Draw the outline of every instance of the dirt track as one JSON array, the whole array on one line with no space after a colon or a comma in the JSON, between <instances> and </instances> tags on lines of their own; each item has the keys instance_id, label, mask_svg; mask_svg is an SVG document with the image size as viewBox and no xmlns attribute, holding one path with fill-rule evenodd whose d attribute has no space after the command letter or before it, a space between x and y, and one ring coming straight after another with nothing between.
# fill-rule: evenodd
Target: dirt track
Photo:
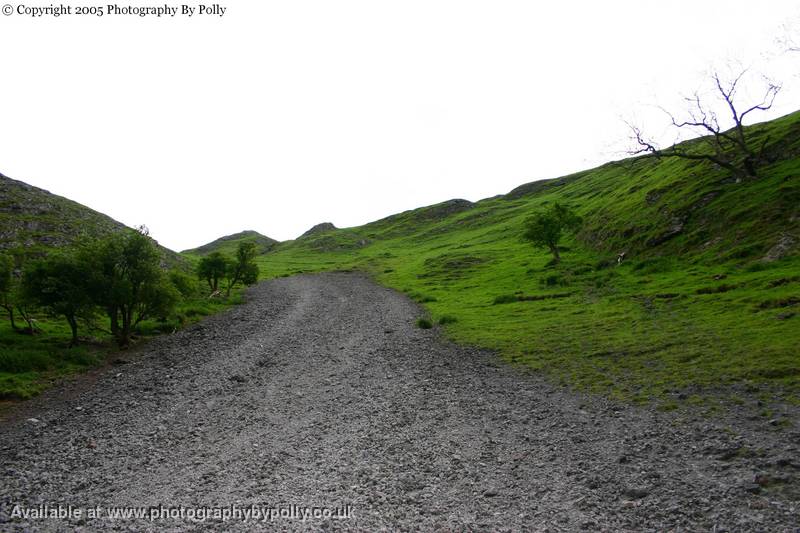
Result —
<instances>
[{"instance_id":1,"label":"dirt track","mask_svg":"<svg viewBox=\"0 0 800 533\"><path fill-rule=\"evenodd\" d=\"M260 507L309 506L352 509L350 518L277 518L263 527L284 529L590 531L609 530L797 531L800 527L797 481L800 463L798 426L770 426L765 419L712 421L614 404L564 391L504 364L491 354L442 342L436 330L420 330L413 325L420 310L402 295L380 287L358 274L328 274L277 279L252 288L248 303L176 334L157 339L125 356L127 362L57 388L21 406L0 427L0 530L250 530L255 528L255 518L195 521L184 518L110 520L107 506L170 507L188 514L199 506L226 507L229 513ZM13 509L43 505L101 506L101 518L53 519L11 519Z\"/></svg>"}]
</instances>

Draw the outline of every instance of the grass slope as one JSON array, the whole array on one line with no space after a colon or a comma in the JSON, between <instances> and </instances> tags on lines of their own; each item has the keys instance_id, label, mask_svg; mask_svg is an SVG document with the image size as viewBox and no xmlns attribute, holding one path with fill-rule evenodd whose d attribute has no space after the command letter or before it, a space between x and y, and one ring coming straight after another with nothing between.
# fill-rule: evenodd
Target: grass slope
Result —
<instances>
[{"instance_id":1,"label":"grass slope","mask_svg":"<svg viewBox=\"0 0 800 533\"><path fill-rule=\"evenodd\" d=\"M734 183L724 172L707 163L674 159L637 158L613 163L558 179L525 184L506 195L473 203L456 200L403 213L359 227L331 230L280 244L259 259L262 276L271 277L326 270L357 269L371 273L379 282L403 291L423 304L433 321L442 323L451 339L497 350L508 360L542 372L563 383L620 398L671 405L674 398L698 398L713 390L762 390L796 399L800 388L800 226L800 112L749 128L755 142L767 141L768 164L757 182ZM556 201L572 205L585 219L584 227L575 238L564 241L563 264L551 266L548 254L521 241L521 224L532 211ZM627 259L617 267L616 255L624 250Z\"/></svg>"},{"instance_id":2,"label":"grass slope","mask_svg":"<svg viewBox=\"0 0 800 533\"><path fill-rule=\"evenodd\" d=\"M19 265L29 258L45 255L54 248L66 246L83 237L98 238L114 232L123 230L126 226L108 216L68 199L0 174L0 252L11 254ZM168 249L159 246L166 263L171 265L180 264L182 260L179 255Z\"/></svg>"}]
</instances>

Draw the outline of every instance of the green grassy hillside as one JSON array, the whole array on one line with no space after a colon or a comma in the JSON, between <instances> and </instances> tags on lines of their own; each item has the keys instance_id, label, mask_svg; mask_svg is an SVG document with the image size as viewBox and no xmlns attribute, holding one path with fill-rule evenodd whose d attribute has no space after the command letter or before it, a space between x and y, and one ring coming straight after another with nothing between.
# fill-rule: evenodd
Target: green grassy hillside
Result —
<instances>
[{"instance_id":1,"label":"green grassy hillside","mask_svg":"<svg viewBox=\"0 0 800 533\"><path fill-rule=\"evenodd\" d=\"M474 203L456 200L399 214L357 228L331 229L279 244L258 260L264 277L337 269L358 269L371 273L379 282L403 291L421 303L452 339L497 350L508 360L535 369L565 383L617 397L670 404L674 398L699 397L715 389L776 391L796 400L800 380L800 112L749 129L755 143L766 142L768 162L757 181L738 183L710 163L673 159L633 158L557 179L526 184L505 195ZM563 263L552 267L548 253L533 248L521 239L523 221L532 211L557 201L572 206L585 220L577 237L564 241ZM623 263L615 264L619 252L627 253Z\"/></svg>"},{"instance_id":2,"label":"green grassy hillside","mask_svg":"<svg viewBox=\"0 0 800 533\"><path fill-rule=\"evenodd\" d=\"M27 258L45 255L52 249L68 245L83 237L98 238L123 229L127 226L108 216L68 199L0 174L0 253L7 253L15 257L16 263L21 265ZM163 247L159 247L165 260L169 265L183 262L180 256L174 252Z\"/></svg>"},{"instance_id":3,"label":"green grassy hillside","mask_svg":"<svg viewBox=\"0 0 800 533\"><path fill-rule=\"evenodd\" d=\"M254 242L260 253L265 253L271 250L278 241L251 230L247 230L238 233L222 237L204 245L193 249L185 250L181 253L190 256L204 256L214 252L220 252L232 256L234 255L240 243L245 242Z\"/></svg>"},{"instance_id":4,"label":"green grassy hillside","mask_svg":"<svg viewBox=\"0 0 800 533\"><path fill-rule=\"evenodd\" d=\"M102 317L97 317L96 325L99 329L89 329L83 322L79 328L83 341L80 346L69 347L70 330L62 317L51 316L45 309L29 309L38 330L35 335L22 334L12 329L5 309L0 310L0 400L28 398L50 385L52 380L63 375L95 366L117 351ZM18 271L29 261L70 245L80 239L100 238L125 229L124 225L105 215L75 202L22 182L0 175L0 253L12 256ZM141 323L136 334L140 340L165 331L171 331L234 304L240 300L239 290L235 291L230 299L209 300L199 289L197 295L185 298L165 321L149 320ZM162 266L189 269L192 262L170 250L159 246ZM20 320L18 309L15 316Z\"/></svg>"}]
</instances>

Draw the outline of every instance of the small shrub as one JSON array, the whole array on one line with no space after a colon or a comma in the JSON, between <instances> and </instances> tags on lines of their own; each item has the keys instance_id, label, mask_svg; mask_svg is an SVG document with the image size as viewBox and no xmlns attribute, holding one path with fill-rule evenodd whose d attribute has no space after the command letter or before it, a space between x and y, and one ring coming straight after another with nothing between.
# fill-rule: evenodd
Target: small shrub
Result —
<instances>
[{"instance_id":1,"label":"small shrub","mask_svg":"<svg viewBox=\"0 0 800 533\"><path fill-rule=\"evenodd\" d=\"M421 303L437 302L437 298L432 296L424 295L422 295L417 301Z\"/></svg>"},{"instance_id":2,"label":"small shrub","mask_svg":"<svg viewBox=\"0 0 800 533\"><path fill-rule=\"evenodd\" d=\"M419 318L416 323L417 326L422 329L430 329L434 326L430 319L426 318Z\"/></svg>"},{"instance_id":3,"label":"small shrub","mask_svg":"<svg viewBox=\"0 0 800 533\"><path fill-rule=\"evenodd\" d=\"M444 315L439 318L438 322L440 325L444 325L454 323L458 321L459 320L455 317L451 315Z\"/></svg>"}]
</instances>

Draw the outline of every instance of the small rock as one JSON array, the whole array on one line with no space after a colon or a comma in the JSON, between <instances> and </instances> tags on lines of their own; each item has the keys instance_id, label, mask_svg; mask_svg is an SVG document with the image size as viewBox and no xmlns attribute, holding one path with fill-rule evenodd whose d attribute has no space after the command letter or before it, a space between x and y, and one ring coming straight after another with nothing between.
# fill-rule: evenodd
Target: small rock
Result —
<instances>
[{"instance_id":1,"label":"small rock","mask_svg":"<svg viewBox=\"0 0 800 533\"><path fill-rule=\"evenodd\" d=\"M649 495L650 491L647 487L636 487L632 486L624 489L623 494L624 495L634 499L641 499Z\"/></svg>"},{"instance_id":2,"label":"small rock","mask_svg":"<svg viewBox=\"0 0 800 533\"><path fill-rule=\"evenodd\" d=\"M41 422L39 419L35 418L28 418L27 421L28 422L33 424L37 424Z\"/></svg>"},{"instance_id":3,"label":"small rock","mask_svg":"<svg viewBox=\"0 0 800 533\"><path fill-rule=\"evenodd\" d=\"M762 487L757 484L753 483L748 483L743 485L743 489L747 492L752 494L756 494L760 493Z\"/></svg>"},{"instance_id":4,"label":"small rock","mask_svg":"<svg viewBox=\"0 0 800 533\"><path fill-rule=\"evenodd\" d=\"M488 497L494 497L498 495L498 493L496 490L492 489L487 489L487 490L483 492L483 496Z\"/></svg>"},{"instance_id":5,"label":"small rock","mask_svg":"<svg viewBox=\"0 0 800 533\"><path fill-rule=\"evenodd\" d=\"M772 481L770 477L766 474L757 474L754 478L754 483L758 485L759 486L764 487L768 486L771 482Z\"/></svg>"}]
</instances>

